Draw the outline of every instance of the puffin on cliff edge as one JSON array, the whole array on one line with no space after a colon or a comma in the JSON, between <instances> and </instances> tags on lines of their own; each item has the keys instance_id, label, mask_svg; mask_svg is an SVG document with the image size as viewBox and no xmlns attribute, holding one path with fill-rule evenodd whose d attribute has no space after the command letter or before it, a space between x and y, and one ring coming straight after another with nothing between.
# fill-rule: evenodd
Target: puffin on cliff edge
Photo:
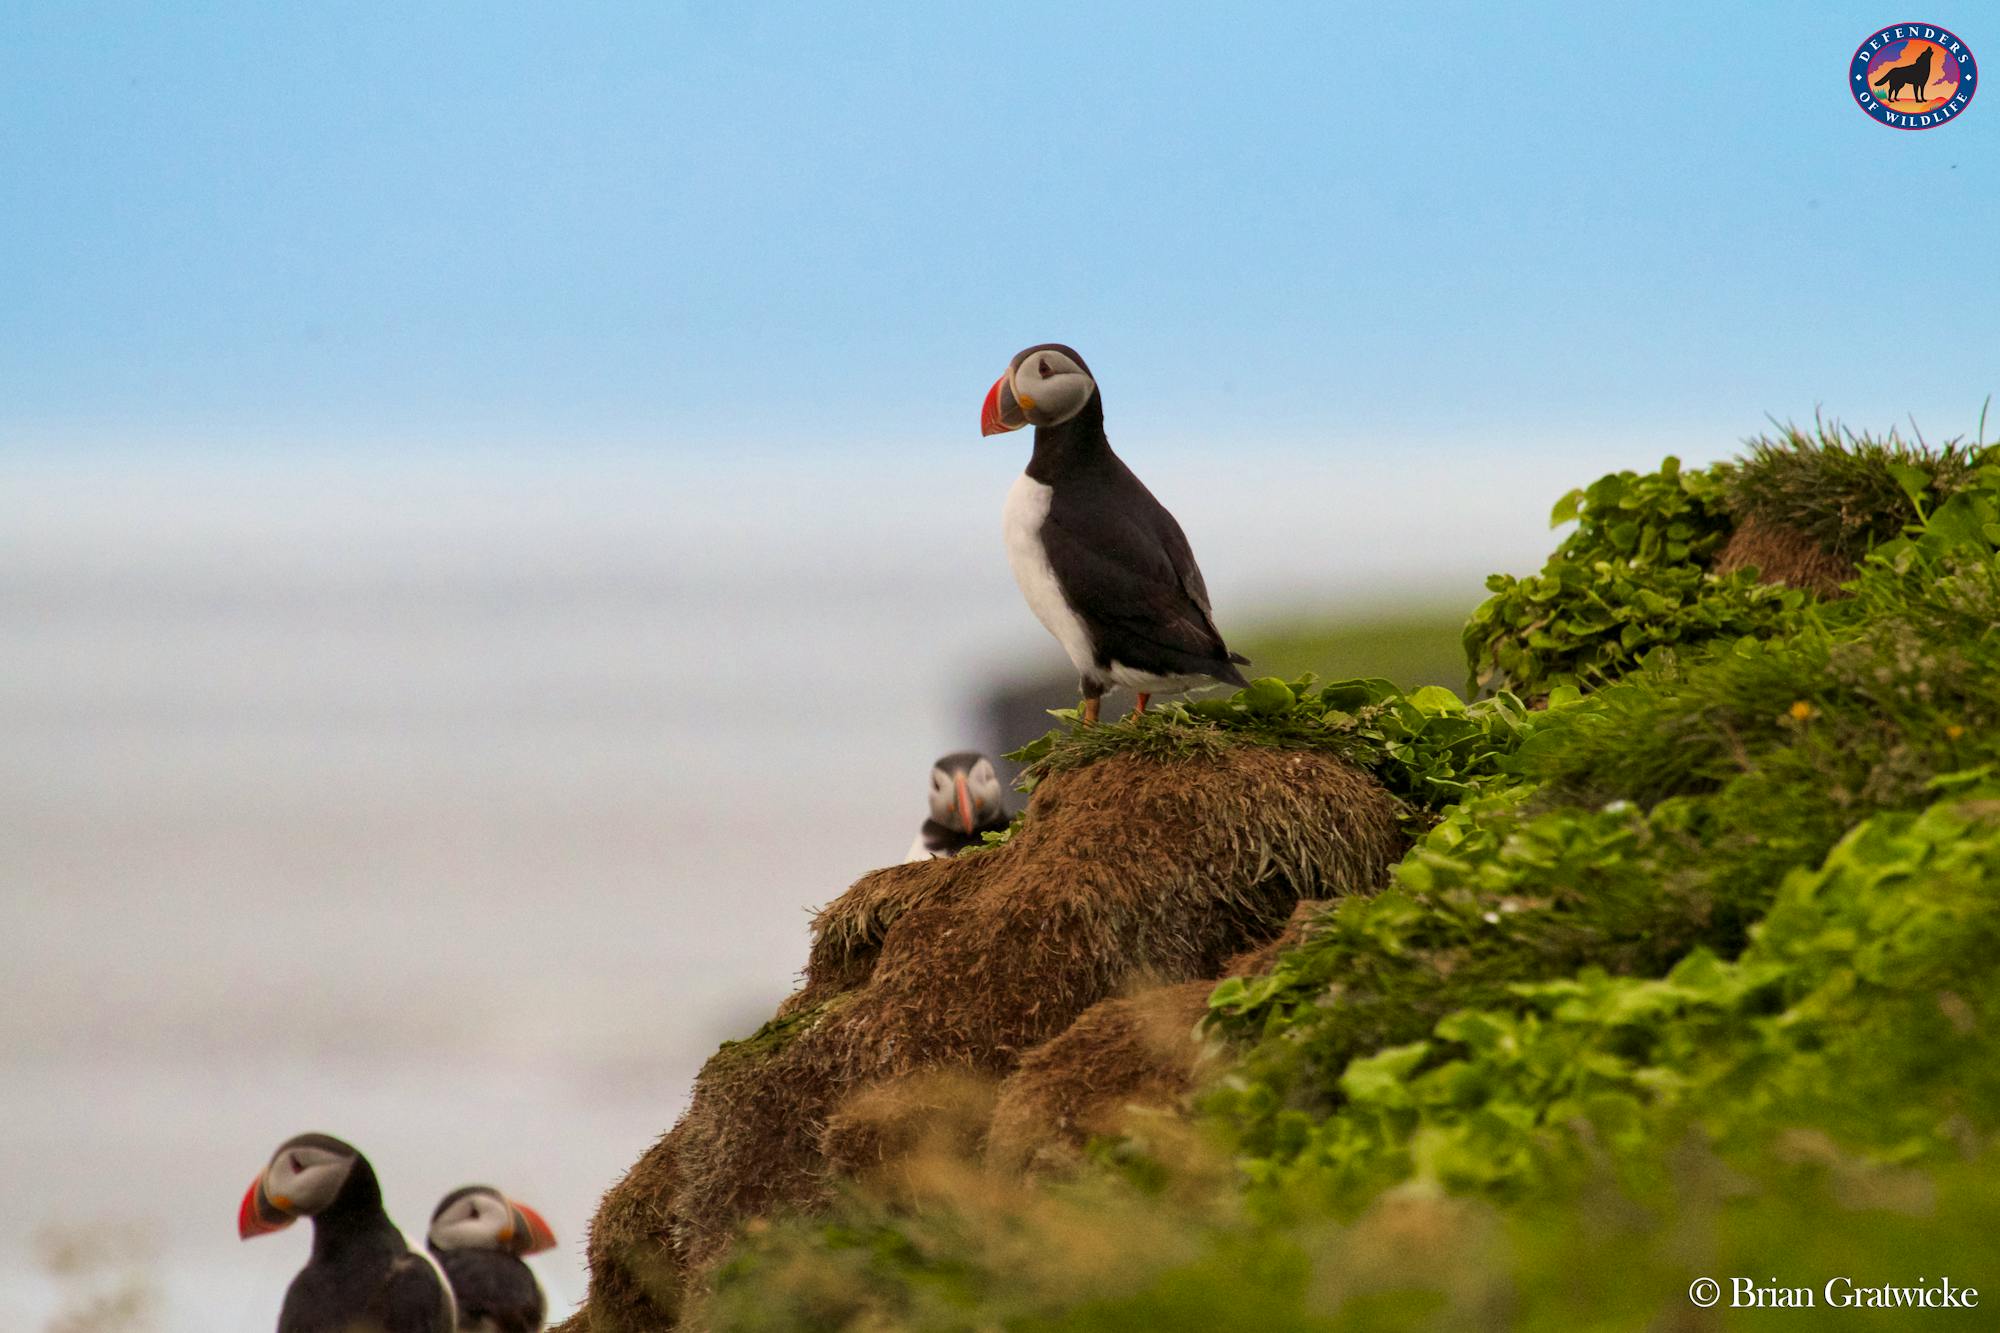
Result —
<instances>
[{"instance_id":1,"label":"puffin on cliff edge","mask_svg":"<svg viewBox=\"0 0 2000 1333\"><path fill-rule=\"evenodd\" d=\"M557 1238L542 1217L533 1209L488 1186L472 1184L447 1194L433 1212L426 1244L449 1280L458 1310L458 1333L540 1333L546 1323L546 1301L537 1279L521 1257L554 1247Z\"/></svg>"},{"instance_id":2,"label":"puffin on cliff edge","mask_svg":"<svg viewBox=\"0 0 2000 1333\"><path fill-rule=\"evenodd\" d=\"M302 1216L312 1217L314 1234L310 1259L289 1285L275 1333L453 1333L457 1326L455 1305L441 1271L428 1257L412 1252L383 1209L379 1184L370 1163L351 1145L325 1134L307 1133L282 1143L246 1192L239 1209L239 1236L244 1239L280 1230Z\"/></svg>"},{"instance_id":3,"label":"puffin on cliff edge","mask_svg":"<svg viewBox=\"0 0 2000 1333\"><path fill-rule=\"evenodd\" d=\"M999 778L991 759L976 752L957 752L940 757L932 767L928 794L929 812L905 857L905 863L947 857L983 842L983 833L1005 829L1009 821Z\"/></svg>"},{"instance_id":4,"label":"puffin on cliff edge","mask_svg":"<svg viewBox=\"0 0 2000 1333\"><path fill-rule=\"evenodd\" d=\"M1068 346L1050 343L1020 351L986 395L980 418L983 437L1035 425L1033 456L1007 497L1002 522L1010 564L1031 610L1062 646L1080 674L1084 722L1096 722L1104 690L1116 684L1136 691L1135 715L1144 711L1150 694L1180 692L1207 681L1247 685L1238 665L1249 660L1227 648L1215 626L1204 580L1180 525L1112 450L1105 432L1101 394L1083 359Z\"/></svg>"}]
</instances>

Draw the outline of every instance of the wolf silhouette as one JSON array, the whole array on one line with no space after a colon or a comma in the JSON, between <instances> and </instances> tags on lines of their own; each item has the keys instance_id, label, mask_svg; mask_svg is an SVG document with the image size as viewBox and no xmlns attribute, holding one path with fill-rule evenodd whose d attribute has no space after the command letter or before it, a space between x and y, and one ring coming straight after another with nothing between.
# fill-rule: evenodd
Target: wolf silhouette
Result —
<instances>
[{"instance_id":1,"label":"wolf silhouette","mask_svg":"<svg viewBox=\"0 0 2000 1333\"><path fill-rule=\"evenodd\" d=\"M1920 58L1910 64L1889 69L1874 85L1878 89L1887 87L1888 93L1884 100L1890 102L1897 100L1897 90L1905 86L1915 89L1910 100L1919 101L1925 100L1927 86L1931 76L1933 59L1936 53L1936 47L1926 46Z\"/></svg>"}]
</instances>

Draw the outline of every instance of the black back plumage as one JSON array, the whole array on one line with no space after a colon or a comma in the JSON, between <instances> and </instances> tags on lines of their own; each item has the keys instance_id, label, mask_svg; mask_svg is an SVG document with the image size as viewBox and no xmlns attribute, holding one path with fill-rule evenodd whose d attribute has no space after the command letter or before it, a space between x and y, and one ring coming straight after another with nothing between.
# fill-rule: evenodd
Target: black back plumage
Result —
<instances>
[{"instance_id":1,"label":"black back plumage","mask_svg":"<svg viewBox=\"0 0 2000 1333\"><path fill-rule=\"evenodd\" d=\"M436 1249L431 1250L448 1277L458 1304L460 1333L539 1333L546 1319L546 1301L532 1270L514 1254L488 1249Z\"/></svg>"},{"instance_id":2,"label":"black back plumage","mask_svg":"<svg viewBox=\"0 0 2000 1333\"><path fill-rule=\"evenodd\" d=\"M277 1333L454 1333L453 1305L436 1269L422 1256L412 1252L384 1211L379 1184L366 1158L358 1156L335 1201L312 1218L314 1237L310 1260L290 1284L277 1325Z\"/></svg>"},{"instance_id":3,"label":"black back plumage","mask_svg":"<svg viewBox=\"0 0 2000 1333\"><path fill-rule=\"evenodd\" d=\"M1101 395L1095 392L1078 415L1056 426L1038 426L1027 476L1052 488L1049 511L1040 534L1052 570L1066 599L1090 632L1099 666L1114 662L1159 675L1204 675L1239 685L1247 683L1235 664L1248 660L1229 651L1214 624L1206 584L1180 525L1113 451L1105 433Z\"/></svg>"}]
</instances>

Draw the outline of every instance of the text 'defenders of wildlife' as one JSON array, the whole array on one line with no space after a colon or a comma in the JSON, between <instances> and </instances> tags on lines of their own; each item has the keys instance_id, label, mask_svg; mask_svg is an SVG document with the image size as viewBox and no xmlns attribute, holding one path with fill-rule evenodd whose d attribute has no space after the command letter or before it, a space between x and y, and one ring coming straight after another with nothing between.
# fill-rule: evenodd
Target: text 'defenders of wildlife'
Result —
<instances>
[{"instance_id":1,"label":"text 'defenders of wildlife'","mask_svg":"<svg viewBox=\"0 0 2000 1333\"><path fill-rule=\"evenodd\" d=\"M1900 23L1881 28L1862 41L1850 62L1849 87L1857 103L1872 119L1898 129L1921 130L1944 124L1962 114L1976 92L1977 64L1965 42L1949 29L1931 23Z\"/></svg>"}]
</instances>

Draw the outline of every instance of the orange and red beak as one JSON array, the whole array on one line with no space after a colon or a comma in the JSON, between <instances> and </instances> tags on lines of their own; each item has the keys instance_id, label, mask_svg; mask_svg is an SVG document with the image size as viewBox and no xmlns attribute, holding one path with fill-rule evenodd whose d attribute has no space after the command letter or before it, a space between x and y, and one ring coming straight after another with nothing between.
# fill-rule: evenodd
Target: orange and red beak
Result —
<instances>
[{"instance_id":1,"label":"orange and red beak","mask_svg":"<svg viewBox=\"0 0 2000 1333\"><path fill-rule=\"evenodd\" d=\"M503 1242L517 1255L534 1254L554 1247L557 1241L553 1231L539 1213L524 1204L510 1198L507 1201L510 1212L509 1226L502 1236Z\"/></svg>"},{"instance_id":2,"label":"orange and red beak","mask_svg":"<svg viewBox=\"0 0 2000 1333\"><path fill-rule=\"evenodd\" d=\"M239 1237L246 1240L252 1237L277 1231L289 1226L295 1219L295 1215L272 1201L265 1192L261 1173L246 1193L239 1208Z\"/></svg>"},{"instance_id":3,"label":"orange and red beak","mask_svg":"<svg viewBox=\"0 0 2000 1333\"><path fill-rule=\"evenodd\" d=\"M1030 423L1012 388L1011 369L994 383L985 399L981 414L981 435L987 436L1019 429Z\"/></svg>"},{"instance_id":4,"label":"orange and red beak","mask_svg":"<svg viewBox=\"0 0 2000 1333\"><path fill-rule=\"evenodd\" d=\"M956 806L962 822L962 830L969 835L973 832L974 825L972 807L965 775L961 773L955 775L956 797Z\"/></svg>"}]
</instances>

